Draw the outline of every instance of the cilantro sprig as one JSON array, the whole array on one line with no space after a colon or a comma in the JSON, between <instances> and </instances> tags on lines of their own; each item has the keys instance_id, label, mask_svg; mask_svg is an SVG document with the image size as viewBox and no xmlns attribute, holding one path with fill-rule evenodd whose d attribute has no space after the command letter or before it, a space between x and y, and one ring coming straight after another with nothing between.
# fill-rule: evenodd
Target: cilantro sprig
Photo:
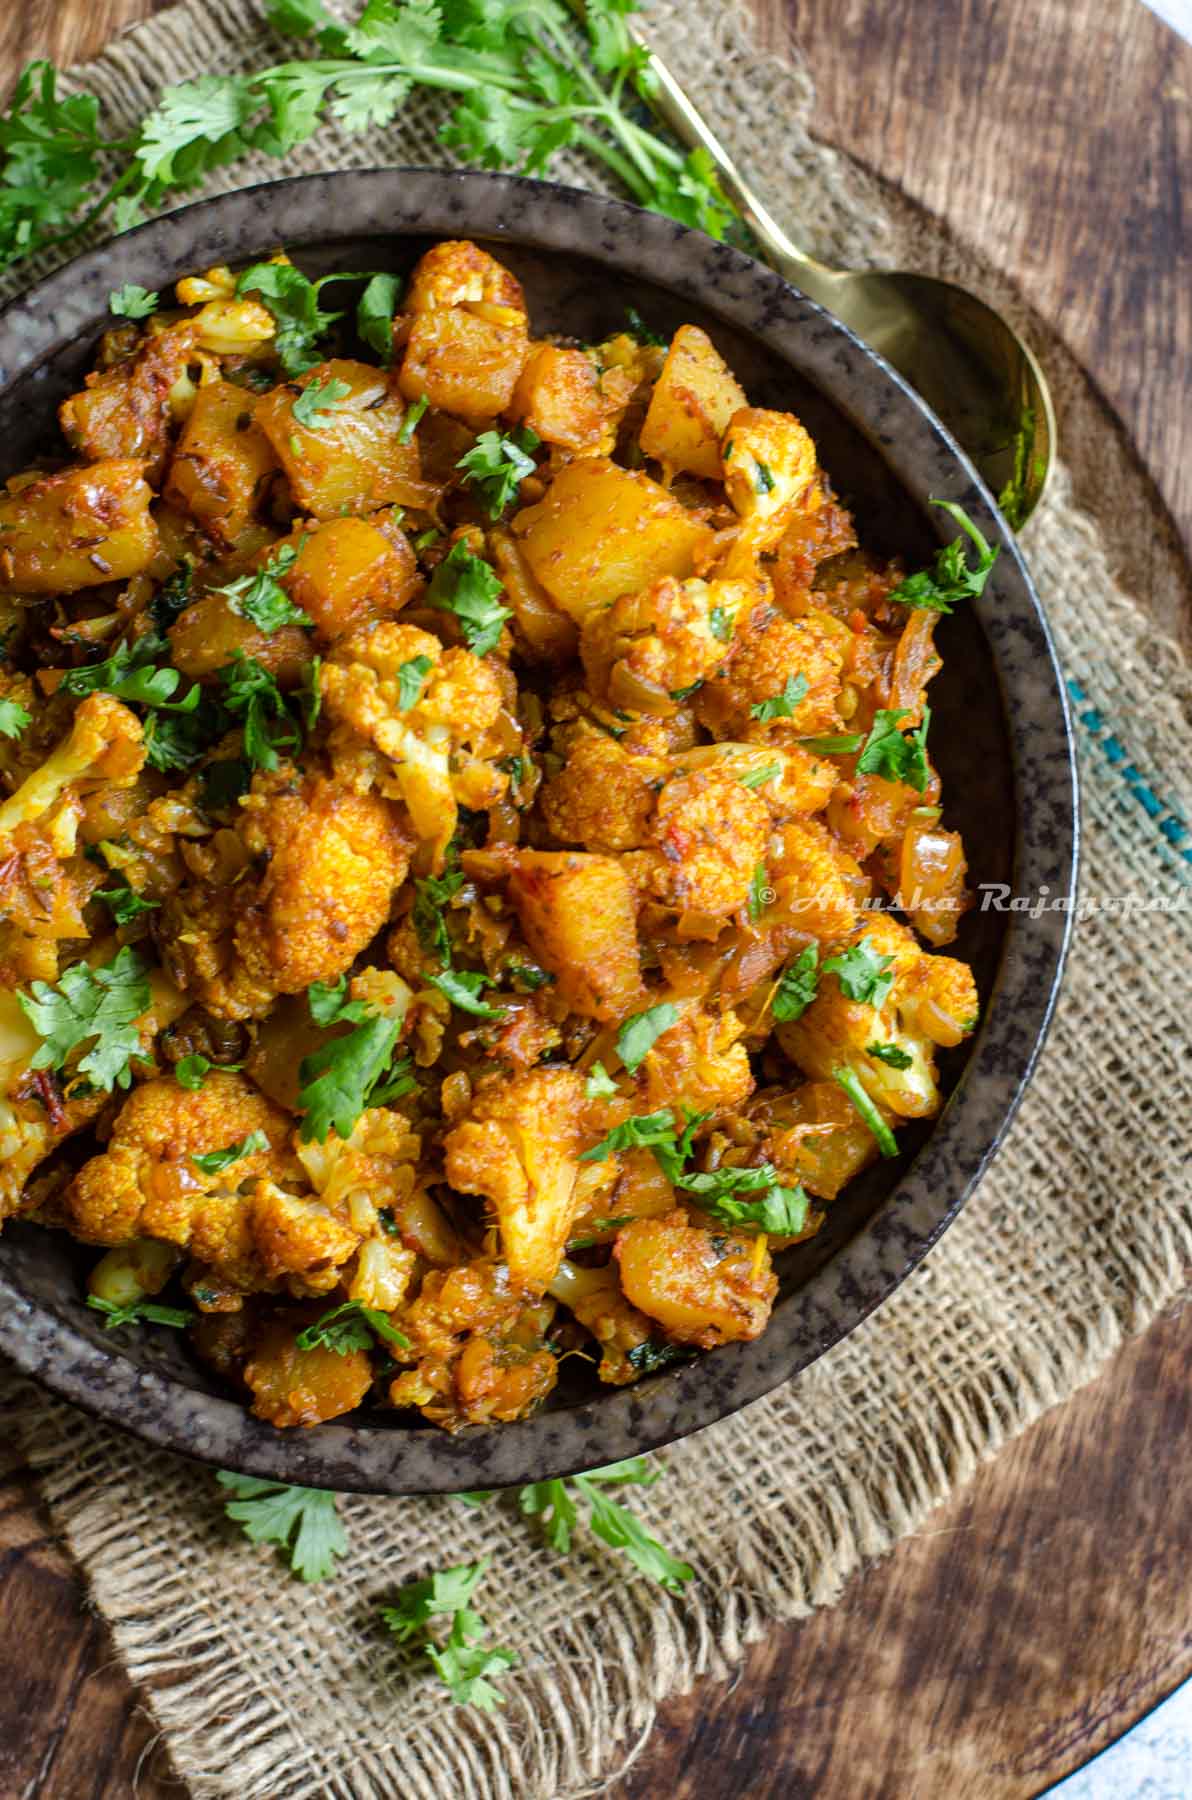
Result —
<instances>
[{"instance_id":1,"label":"cilantro sprig","mask_svg":"<svg viewBox=\"0 0 1192 1800\"><path fill-rule=\"evenodd\" d=\"M345 409L345 404L352 392L350 384L334 377L315 378L306 385L295 398L291 410L293 421L305 429L317 432L323 430L334 416Z\"/></svg>"},{"instance_id":2,"label":"cilantro sprig","mask_svg":"<svg viewBox=\"0 0 1192 1800\"><path fill-rule=\"evenodd\" d=\"M472 448L455 464L480 493L490 518L498 519L516 497L522 480L536 472L537 465L531 452L538 448L541 440L531 428L523 427L505 435L493 430L481 434Z\"/></svg>"},{"instance_id":3,"label":"cilantro sprig","mask_svg":"<svg viewBox=\"0 0 1192 1800\"><path fill-rule=\"evenodd\" d=\"M138 1300L124 1305L90 1294L85 1302L88 1307L105 1315L104 1326L106 1330L117 1330L128 1326L149 1323L184 1329L192 1323L195 1315L186 1309L170 1307L146 1300Z\"/></svg>"},{"instance_id":4,"label":"cilantro sprig","mask_svg":"<svg viewBox=\"0 0 1192 1800\"><path fill-rule=\"evenodd\" d=\"M246 618L265 634L272 634L284 625L310 626L310 616L294 604L282 584L282 578L293 571L305 539L296 544L282 543L258 569L213 591L223 596L231 611Z\"/></svg>"},{"instance_id":5,"label":"cilantro sprig","mask_svg":"<svg viewBox=\"0 0 1192 1800\"><path fill-rule=\"evenodd\" d=\"M576 145L601 161L639 204L720 237L734 218L706 152L683 153L639 121L636 96L650 89L645 61L625 26L635 0L588 0L588 57L576 47L564 8L552 0L454 0L448 9L428 0L369 0L352 25L333 18L317 0L265 0L266 17L275 30L317 48L319 54L232 75L209 73L168 88L139 127L124 135L105 131L95 96L59 94L55 68L44 60L27 65L0 125L0 268L70 239L106 215L119 231L215 170L255 150L281 157L308 140L328 117L350 132L372 132L390 123L420 86L459 97L440 135L462 160L486 167L542 172L562 149ZM272 276L273 287L254 290L289 309L276 345L291 374L308 354L315 321ZM360 332L381 327L386 303L376 296Z\"/></svg>"},{"instance_id":6,"label":"cilantro sprig","mask_svg":"<svg viewBox=\"0 0 1192 1800\"><path fill-rule=\"evenodd\" d=\"M798 706L810 691L807 679L802 673L795 673L788 678L780 692L750 707L751 716L762 722L768 722L778 718L788 718L793 716Z\"/></svg>"},{"instance_id":7,"label":"cilantro sprig","mask_svg":"<svg viewBox=\"0 0 1192 1800\"><path fill-rule=\"evenodd\" d=\"M322 1581L335 1573L337 1559L348 1551L348 1540L338 1513L335 1493L220 1471L215 1479L234 1496L224 1507L229 1518L238 1523L252 1543L276 1543L285 1554L291 1570L304 1582Z\"/></svg>"},{"instance_id":8,"label":"cilantro sprig","mask_svg":"<svg viewBox=\"0 0 1192 1800\"><path fill-rule=\"evenodd\" d=\"M456 1702L488 1713L505 1702L490 1677L503 1672L520 1661L516 1651L484 1642L485 1622L469 1605L490 1564L487 1557L473 1564L454 1565L404 1587L393 1605L380 1609L380 1617L401 1644L417 1642ZM450 1617L450 1629L444 1641L438 1642L428 1631L432 1619Z\"/></svg>"},{"instance_id":9,"label":"cilantro sprig","mask_svg":"<svg viewBox=\"0 0 1192 1800\"><path fill-rule=\"evenodd\" d=\"M468 647L477 656L484 656L497 645L506 622L513 614L498 602L504 590L501 580L487 562L470 551L465 540L460 538L437 567L426 590L425 599L429 605L456 614Z\"/></svg>"},{"instance_id":10,"label":"cilantro sprig","mask_svg":"<svg viewBox=\"0 0 1192 1800\"><path fill-rule=\"evenodd\" d=\"M608 1494L609 1487L653 1486L665 1472L641 1455L569 1478L535 1482L522 1487L516 1497L521 1513L540 1520L547 1543L562 1555L570 1553L580 1517L576 1499L587 1507L587 1524L593 1535L614 1549L623 1550L633 1565L672 1594L681 1594L694 1575L693 1567L671 1555L634 1514ZM489 1492L456 1495L468 1504L480 1505L494 1497Z\"/></svg>"},{"instance_id":11,"label":"cilantro sprig","mask_svg":"<svg viewBox=\"0 0 1192 1800\"><path fill-rule=\"evenodd\" d=\"M131 1086L133 1061L147 1058L137 1022L150 1006L151 994L146 964L133 948L125 946L109 964L94 969L82 961L66 970L55 987L43 981L32 981L29 995L18 990L17 1002L42 1041L30 1060L31 1068L64 1071L69 1065L72 1079L87 1082L100 1091ZM76 1059L76 1053L88 1045L84 1054Z\"/></svg>"},{"instance_id":12,"label":"cilantro sprig","mask_svg":"<svg viewBox=\"0 0 1192 1800\"><path fill-rule=\"evenodd\" d=\"M954 502L932 499L931 504L950 514L963 533L937 552L931 569L909 576L888 595L889 600L914 609L926 609L948 614L960 600L980 597L999 555L999 547L992 547L961 506ZM975 567L968 563L966 537L978 553Z\"/></svg>"},{"instance_id":13,"label":"cilantro sprig","mask_svg":"<svg viewBox=\"0 0 1192 1800\"><path fill-rule=\"evenodd\" d=\"M410 1349L410 1340L393 1326L385 1313L354 1301L348 1301L332 1309L298 1333L295 1342L300 1351L325 1348L341 1355L357 1350L372 1350L375 1337L402 1350Z\"/></svg>"}]
</instances>

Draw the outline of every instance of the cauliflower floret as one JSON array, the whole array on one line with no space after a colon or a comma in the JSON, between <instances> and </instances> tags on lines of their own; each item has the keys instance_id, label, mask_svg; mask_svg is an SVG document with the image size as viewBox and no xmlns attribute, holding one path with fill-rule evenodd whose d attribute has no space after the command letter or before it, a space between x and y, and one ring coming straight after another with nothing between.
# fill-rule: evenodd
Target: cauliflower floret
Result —
<instances>
[{"instance_id":1,"label":"cauliflower floret","mask_svg":"<svg viewBox=\"0 0 1192 1800\"><path fill-rule=\"evenodd\" d=\"M699 722L717 737L761 741L833 734L843 729L836 705L841 691L841 672L852 641L847 627L826 612L811 612L795 620L775 611L756 629L741 633L735 656L723 670L712 677L692 700ZM791 710L779 710L772 719L758 718L754 709L782 702L792 678L802 678Z\"/></svg>"},{"instance_id":2,"label":"cauliflower floret","mask_svg":"<svg viewBox=\"0 0 1192 1800\"><path fill-rule=\"evenodd\" d=\"M748 1241L691 1226L681 1209L663 1218L636 1221L619 1233L614 1249L624 1295L637 1310L660 1323L669 1340L709 1348L731 1341L749 1341L759 1336L766 1326L778 1288L764 1237Z\"/></svg>"},{"instance_id":3,"label":"cauliflower floret","mask_svg":"<svg viewBox=\"0 0 1192 1800\"><path fill-rule=\"evenodd\" d=\"M629 755L616 740L605 733L583 729L570 738L562 769L542 787L540 803L545 822L553 837L560 842L578 844L587 850L614 853L647 846L658 790L668 771L668 758Z\"/></svg>"},{"instance_id":4,"label":"cauliflower floret","mask_svg":"<svg viewBox=\"0 0 1192 1800\"><path fill-rule=\"evenodd\" d=\"M837 783L839 771L831 761L796 744L739 743L728 741L700 745L681 753L673 759L672 772L681 775L702 769L716 769L753 788L765 802L777 822L795 815L819 812L827 803Z\"/></svg>"},{"instance_id":5,"label":"cauliflower floret","mask_svg":"<svg viewBox=\"0 0 1192 1800\"><path fill-rule=\"evenodd\" d=\"M834 939L849 933L856 919L858 903L868 895L870 885L853 857L829 835L817 819L785 823L771 837L766 857L766 882L771 895L764 913L768 924L789 924L816 937Z\"/></svg>"},{"instance_id":6,"label":"cauliflower floret","mask_svg":"<svg viewBox=\"0 0 1192 1800\"><path fill-rule=\"evenodd\" d=\"M677 777L666 784L659 795L652 829L658 855L651 872L651 886L660 902L681 912L722 918L746 904L754 874L764 854L770 828L770 812L763 797L730 774L712 768Z\"/></svg>"},{"instance_id":7,"label":"cauliflower floret","mask_svg":"<svg viewBox=\"0 0 1192 1800\"><path fill-rule=\"evenodd\" d=\"M208 861L191 852L202 878L184 886L161 908L158 938L175 979L220 1018L262 1017L279 994L300 993L316 981L334 982L387 921L393 894L405 878L412 846L396 808L378 795L356 793L326 776L281 770L273 774L258 773L241 809L237 836L227 831ZM223 853L241 866L229 885Z\"/></svg>"},{"instance_id":8,"label":"cauliflower floret","mask_svg":"<svg viewBox=\"0 0 1192 1800\"><path fill-rule=\"evenodd\" d=\"M831 1080L839 1069L851 1070L874 1102L900 1118L933 1117L942 1104L934 1058L935 1044L958 1044L975 1025L978 1007L974 980L967 965L922 951L908 927L884 913L865 916L835 953L849 955L859 974L822 973L816 998L798 1020L779 1024L776 1031L784 1052L813 1080ZM844 989L850 985L870 988L871 999L851 999ZM866 968L876 974L877 985L866 979ZM858 964L857 950L866 952L864 965ZM874 1053L877 1046L893 1063Z\"/></svg>"},{"instance_id":9,"label":"cauliflower floret","mask_svg":"<svg viewBox=\"0 0 1192 1800\"><path fill-rule=\"evenodd\" d=\"M320 1345L308 1350L298 1347L296 1326L281 1318L267 1321L252 1333L241 1373L243 1381L253 1397L252 1413L279 1428L311 1427L351 1411L361 1403L372 1384L373 1374L368 1352L360 1350L339 1351Z\"/></svg>"},{"instance_id":10,"label":"cauliflower floret","mask_svg":"<svg viewBox=\"0 0 1192 1800\"><path fill-rule=\"evenodd\" d=\"M425 253L413 270L405 303L406 312L416 315L443 308L464 307L474 310L487 308L508 309L525 315L526 305L523 290L511 273L492 256L469 240L443 241Z\"/></svg>"},{"instance_id":11,"label":"cauliflower floret","mask_svg":"<svg viewBox=\"0 0 1192 1800\"><path fill-rule=\"evenodd\" d=\"M84 1164L67 1190L63 1204L73 1232L85 1242L116 1245L144 1235L187 1247L202 1224L200 1215L231 1200L233 1212L243 1212L240 1185L266 1175L284 1179L290 1167L286 1152L290 1126L288 1117L237 1074L210 1072L199 1091L190 1091L171 1078L154 1079L135 1087L118 1115L107 1151ZM266 1136L267 1147L248 1151L211 1175L193 1160L240 1144L256 1131Z\"/></svg>"},{"instance_id":12,"label":"cauliflower floret","mask_svg":"<svg viewBox=\"0 0 1192 1800\"><path fill-rule=\"evenodd\" d=\"M107 693L97 692L87 696L76 711L69 735L36 771L0 805L0 855L5 853L4 839L11 836L19 826L42 820L67 791L105 782L122 787L131 786L145 762L142 727L133 712Z\"/></svg>"},{"instance_id":13,"label":"cauliflower floret","mask_svg":"<svg viewBox=\"0 0 1192 1800\"><path fill-rule=\"evenodd\" d=\"M589 689L595 698L631 712L668 715L677 711L682 698L728 661L732 653L734 629L756 600L759 585L738 581L689 579L682 581L668 575L640 593L625 595L590 615L582 628L581 649Z\"/></svg>"},{"instance_id":14,"label":"cauliflower floret","mask_svg":"<svg viewBox=\"0 0 1192 1800\"><path fill-rule=\"evenodd\" d=\"M755 557L778 543L798 509L820 504L823 496L815 484L817 453L810 436L794 415L744 406L732 416L721 442L721 460L727 496L743 523L733 559L743 552Z\"/></svg>"},{"instance_id":15,"label":"cauliflower floret","mask_svg":"<svg viewBox=\"0 0 1192 1800\"><path fill-rule=\"evenodd\" d=\"M480 1089L469 1116L447 1134L445 1167L448 1182L460 1191L482 1194L493 1206L511 1280L518 1288L541 1292L551 1280L564 1250L575 1211L575 1193L583 1131L585 1092L582 1078L569 1068L538 1068L508 1081L498 1080Z\"/></svg>"},{"instance_id":16,"label":"cauliflower floret","mask_svg":"<svg viewBox=\"0 0 1192 1800\"><path fill-rule=\"evenodd\" d=\"M388 1390L393 1406L417 1406L427 1419L451 1431L469 1423L507 1422L524 1416L537 1406L557 1381L557 1360L543 1341L554 1311L553 1303L529 1301L513 1288L505 1265L479 1260L425 1277L418 1298L399 1315L397 1323L412 1345L409 1352L397 1351L397 1359L416 1361L416 1367L399 1375Z\"/></svg>"},{"instance_id":17,"label":"cauliflower floret","mask_svg":"<svg viewBox=\"0 0 1192 1800\"><path fill-rule=\"evenodd\" d=\"M441 869L444 851L456 828L458 803L478 811L493 806L508 789L508 776L484 757L500 754L501 744L485 742L502 714L503 698L498 676L488 664L461 647L444 650L437 638L412 626L387 621L345 639L322 669L321 684L327 715L336 727L330 748L337 767L358 766L360 739L386 760L387 781L406 803L417 834L428 845L432 869Z\"/></svg>"},{"instance_id":18,"label":"cauliflower floret","mask_svg":"<svg viewBox=\"0 0 1192 1800\"><path fill-rule=\"evenodd\" d=\"M385 1312L393 1312L406 1296L417 1263L416 1241L405 1243L407 1214L412 1210L421 1140L401 1115L378 1107L364 1111L347 1141L331 1132L323 1143L295 1141L295 1152L320 1200L348 1221L353 1231L362 1237L355 1266L345 1276L348 1298Z\"/></svg>"},{"instance_id":19,"label":"cauliflower floret","mask_svg":"<svg viewBox=\"0 0 1192 1800\"><path fill-rule=\"evenodd\" d=\"M693 1112L718 1114L735 1110L748 1099L755 1085L745 1045L739 1041L744 1033L743 1023L731 1009L715 1015L688 1004L675 1025L661 1034L647 1053L639 1079L644 1084L645 1101L641 1111L649 1113L665 1106L682 1106Z\"/></svg>"}]
</instances>

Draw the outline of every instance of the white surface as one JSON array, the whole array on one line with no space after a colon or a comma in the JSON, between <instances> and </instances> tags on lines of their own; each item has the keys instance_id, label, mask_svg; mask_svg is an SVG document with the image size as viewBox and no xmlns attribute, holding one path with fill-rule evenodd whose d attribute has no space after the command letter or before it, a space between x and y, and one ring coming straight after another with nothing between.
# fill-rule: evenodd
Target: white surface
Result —
<instances>
[{"instance_id":1,"label":"white surface","mask_svg":"<svg viewBox=\"0 0 1192 1800\"><path fill-rule=\"evenodd\" d=\"M1179 1689L1097 1759L1050 1790L1045 1800L1188 1800L1192 1792L1192 1681Z\"/></svg>"},{"instance_id":2,"label":"white surface","mask_svg":"<svg viewBox=\"0 0 1192 1800\"><path fill-rule=\"evenodd\" d=\"M1147 4L1174 29L1192 43L1192 0L1146 0Z\"/></svg>"}]
</instances>

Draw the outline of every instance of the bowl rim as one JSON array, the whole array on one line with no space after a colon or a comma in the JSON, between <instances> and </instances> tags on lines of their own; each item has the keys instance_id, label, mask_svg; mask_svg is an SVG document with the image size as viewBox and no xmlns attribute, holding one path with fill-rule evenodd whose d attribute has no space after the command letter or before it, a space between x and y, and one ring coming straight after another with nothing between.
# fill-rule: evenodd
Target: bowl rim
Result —
<instances>
[{"instance_id":1,"label":"bowl rim","mask_svg":"<svg viewBox=\"0 0 1192 1800\"><path fill-rule=\"evenodd\" d=\"M240 1402L193 1389L84 1332L71 1316L32 1302L6 1271L0 1239L0 1351L54 1393L149 1442L249 1476L373 1494L444 1493L551 1478L653 1450L724 1418L797 1374L860 1325L918 1265L963 1206L1014 1117L1052 1019L1072 926L1079 832L1075 755L1066 696L1049 628L1016 542L972 465L929 408L885 361L818 304L742 252L628 203L550 182L471 171L394 167L294 176L231 191L167 213L86 252L47 276L0 312L0 390L32 374L67 342L94 328L113 276L157 289L199 266L244 261L283 243L293 254L357 237L473 238L500 253L502 245L607 263L614 278L638 278L700 307L756 341L810 383L873 445L942 540L947 532L928 498L959 500L1000 552L997 575L974 606L997 672L1015 790L1015 890L1066 902L1038 918L1010 914L997 975L968 1062L932 1131L876 1213L834 1257L780 1305L762 1337L553 1413L458 1433L331 1422L304 1432L283 1432L252 1418ZM1014 684L1003 679L1010 654L1018 658Z\"/></svg>"}]
</instances>

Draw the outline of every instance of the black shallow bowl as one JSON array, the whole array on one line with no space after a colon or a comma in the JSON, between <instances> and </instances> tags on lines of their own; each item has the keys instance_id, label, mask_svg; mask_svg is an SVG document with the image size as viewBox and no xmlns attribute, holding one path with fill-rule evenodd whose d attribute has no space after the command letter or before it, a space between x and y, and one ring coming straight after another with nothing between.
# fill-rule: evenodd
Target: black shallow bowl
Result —
<instances>
[{"instance_id":1,"label":"black shallow bowl","mask_svg":"<svg viewBox=\"0 0 1192 1800\"><path fill-rule=\"evenodd\" d=\"M983 599L942 623L943 672L933 687L933 751L942 769L949 822L964 831L973 881L1063 898L1074 888L1077 831L1074 764L1063 692L1047 627L1016 547L970 465L927 409L894 373L832 317L748 257L638 209L548 184L471 173L393 170L316 175L264 185L179 210L76 260L0 315L0 473L11 474L53 439L53 409L86 370L107 316L108 289L130 280L154 290L216 262L244 263L285 244L308 270L408 268L435 237L471 237L488 243L525 283L535 332L564 331L592 342L621 325L628 304L664 331L693 320L711 332L755 404L795 410L812 431L835 486L857 512L866 544L920 564L952 526L926 503L931 495L960 501L1002 553ZM1055 909L1036 918L986 907L966 915L956 951L975 965L984 1017L972 1047L945 1060L950 1099L934 1125L907 1132L905 1155L867 1171L832 1208L819 1236L780 1257L781 1294L766 1334L618 1391L575 1375L532 1420L449 1436L379 1412L287 1434L261 1423L214 1385L171 1331L107 1333L80 1299L88 1256L62 1235L14 1224L0 1240L0 1349L59 1395L150 1440L228 1468L296 1483L375 1492L441 1492L549 1478L649 1450L733 1412L803 1368L851 1330L906 1277L955 1216L1007 1127L1035 1061L1055 1000L1071 914Z\"/></svg>"}]
</instances>

